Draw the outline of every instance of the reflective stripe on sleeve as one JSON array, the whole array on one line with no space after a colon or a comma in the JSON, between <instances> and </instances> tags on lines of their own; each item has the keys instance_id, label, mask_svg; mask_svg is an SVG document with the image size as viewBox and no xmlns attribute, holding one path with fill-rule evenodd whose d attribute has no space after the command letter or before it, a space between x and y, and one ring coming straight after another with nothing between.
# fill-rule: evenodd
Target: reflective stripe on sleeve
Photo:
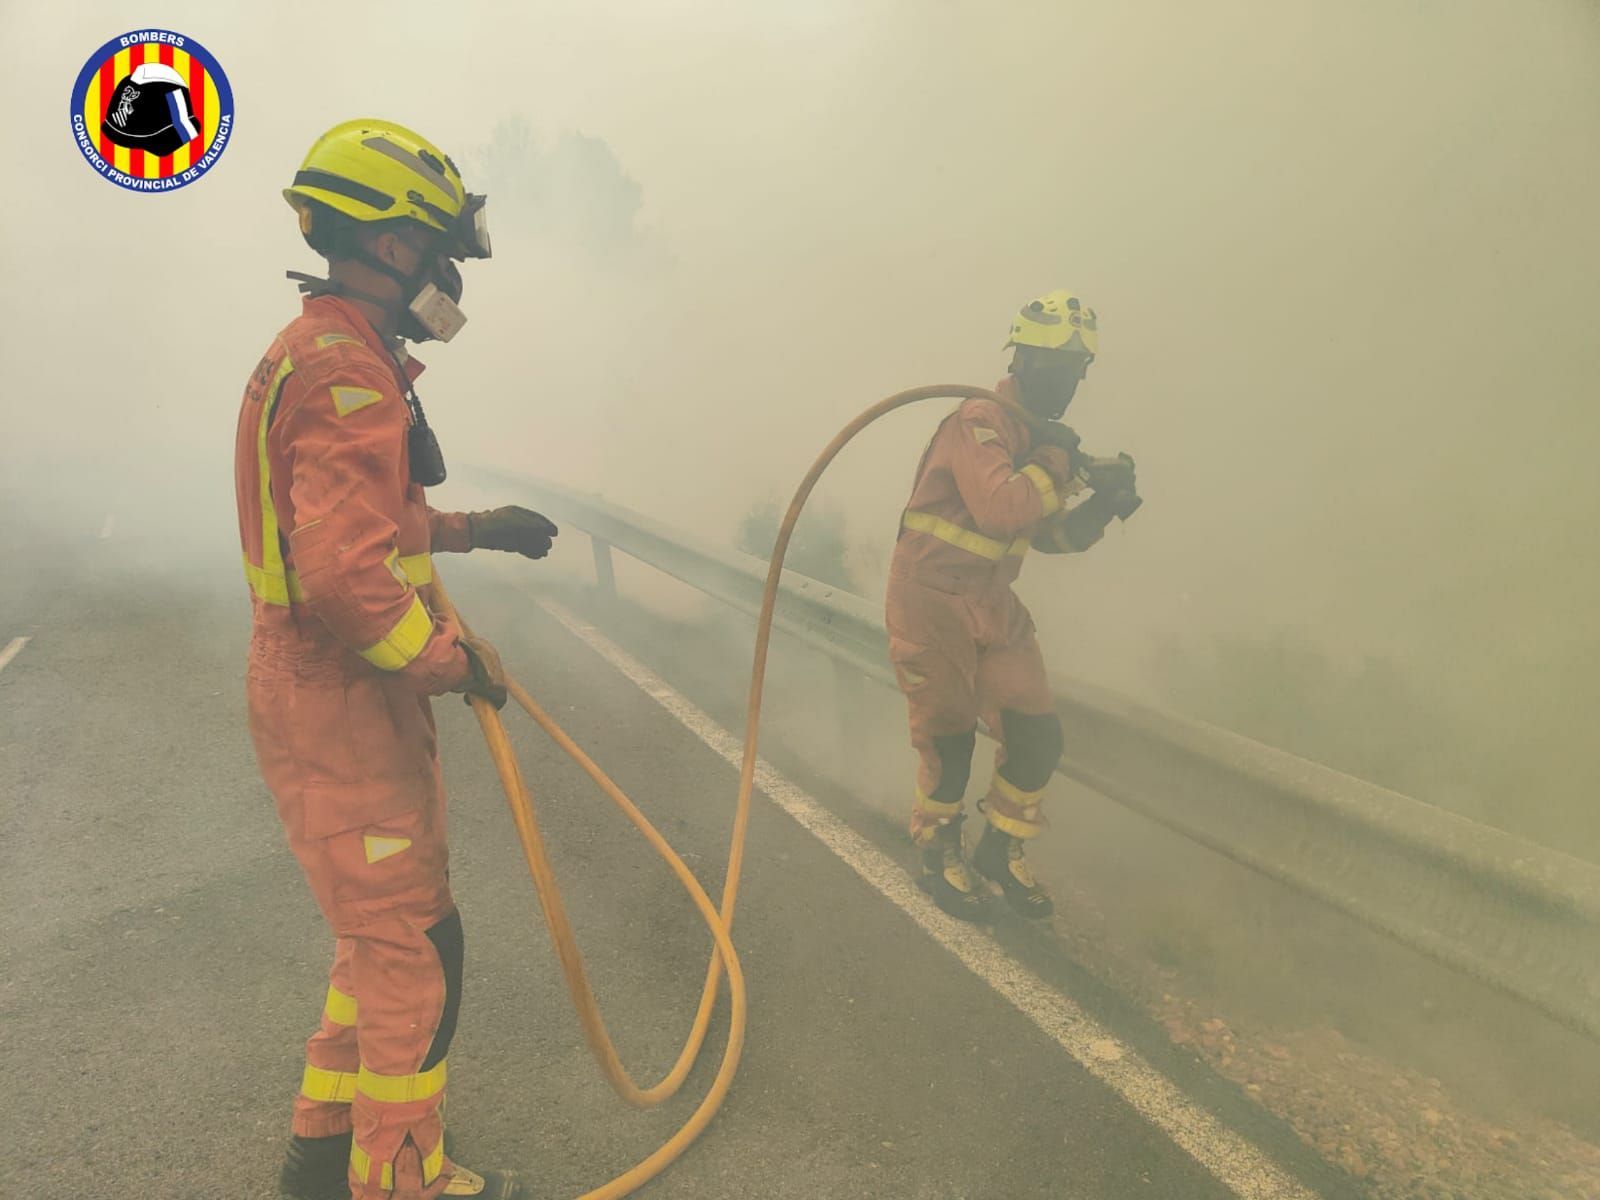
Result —
<instances>
[{"instance_id":1,"label":"reflective stripe on sleeve","mask_svg":"<svg viewBox=\"0 0 1600 1200\"><path fill-rule=\"evenodd\" d=\"M925 512L907 511L902 519L905 528L931 535L959 548L991 561L999 561L1009 556L1021 557L1025 555L1029 546L1028 538L1021 538L1009 543L990 538L975 531L966 529L950 521Z\"/></svg>"},{"instance_id":2,"label":"reflective stripe on sleeve","mask_svg":"<svg viewBox=\"0 0 1600 1200\"><path fill-rule=\"evenodd\" d=\"M1044 468L1036 464L1027 464L1019 473L1027 478L1039 492L1043 505L1043 516L1050 516L1061 509L1062 502L1052 478Z\"/></svg>"},{"instance_id":3,"label":"reflective stripe on sleeve","mask_svg":"<svg viewBox=\"0 0 1600 1200\"><path fill-rule=\"evenodd\" d=\"M391 1076L377 1074L362 1066L357 1077L356 1088L362 1095L381 1103L405 1103L430 1098L444 1090L446 1079L446 1060L441 1060L436 1066L427 1071L409 1075Z\"/></svg>"},{"instance_id":4,"label":"reflective stripe on sleeve","mask_svg":"<svg viewBox=\"0 0 1600 1200\"><path fill-rule=\"evenodd\" d=\"M381 641L360 651L361 656L380 669L390 671L401 670L422 652L433 632L433 617L420 598L414 595L411 607Z\"/></svg>"},{"instance_id":5,"label":"reflective stripe on sleeve","mask_svg":"<svg viewBox=\"0 0 1600 1200\"><path fill-rule=\"evenodd\" d=\"M383 400L383 393L374 389L334 385L329 389L337 414L342 417Z\"/></svg>"},{"instance_id":6,"label":"reflective stripe on sleeve","mask_svg":"<svg viewBox=\"0 0 1600 1200\"><path fill-rule=\"evenodd\" d=\"M418 587L433 583L433 571L430 554L424 553L415 555L401 556L398 560L401 571L411 585Z\"/></svg>"}]
</instances>

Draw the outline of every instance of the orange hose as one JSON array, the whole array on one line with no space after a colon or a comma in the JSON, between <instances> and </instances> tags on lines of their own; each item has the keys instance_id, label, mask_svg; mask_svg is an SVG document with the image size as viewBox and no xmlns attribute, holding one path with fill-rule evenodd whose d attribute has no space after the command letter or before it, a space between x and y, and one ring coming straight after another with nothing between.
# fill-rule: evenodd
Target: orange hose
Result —
<instances>
[{"instance_id":1,"label":"orange hose","mask_svg":"<svg viewBox=\"0 0 1600 1200\"><path fill-rule=\"evenodd\" d=\"M743 1049L747 1011L746 986L730 933L741 873L758 750L759 725L771 628L784 560L795 524L817 481L843 447L865 427L892 410L927 399L1001 398L986 389L960 385L935 385L899 392L871 406L841 430L814 462L800 484L781 523L769 564L757 629L748 700L743 757L720 913L690 870L638 808L517 682L507 677L508 693L614 802L666 862L692 899L715 942L700 1001L687 1041L671 1071L653 1087L641 1089L626 1071L604 1025L545 849L528 790L498 712L482 697L469 697L503 787L568 989L587 1041L605 1078L627 1104L642 1108L656 1106L677 1093L693 1067L709 1029L722 971L727 970L730 1000L729 1035L722 1062L708 1092L686 1122L659 1149L610 1182L586 1193L578 1200L610 1200L630 1194L681 1156L714 1116L729 1089ZM466 629L437 576L432 591L442 613Z\"/></svg>"}]
</instances>

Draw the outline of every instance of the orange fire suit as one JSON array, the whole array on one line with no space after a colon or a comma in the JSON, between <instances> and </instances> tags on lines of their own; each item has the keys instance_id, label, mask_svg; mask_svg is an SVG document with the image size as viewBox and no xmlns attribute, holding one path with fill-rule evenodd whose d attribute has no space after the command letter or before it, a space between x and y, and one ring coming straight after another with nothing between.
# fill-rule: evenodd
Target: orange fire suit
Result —
<instances>
[{"instance_id":1,"label":"orange fire suit","mask_svg":"<svg viewBox=\"0 0 1600 1200\"><path fill-rule=\"evenodd\" d=\"M457 688L471 673L456 627L430 611L431 551L471 549L465 515L434 512L409 474L405 388L421 366L407 359L403 371L358 308L325 295L305 300L302 314L277 335L247 384L236 432L236 489L245 572L252 596L253 630L246 673L249 724L262 774L310 888L337 941L320 1028L311 1036L292 1125L296 1135L318 1137L353 1131L350 1180L355 1200L385 1196L430 1200L444 1188L441 1101L460 995L463 936L447 880L445 802L429 696Z\"/></svg>"},{"instance_id":2,"label":"orange fire suit","mask_svg":"<svg viewBox=\"0 0 1600 1200\"><path fill-rule=\"evenodd\" d=\"M939 425L922 458L891 562L886 601L890 656L908 703L911 738L920 760L911 823L912 837L925 844L936 828L961 813L979 718L1000 743L994 778L982 803L989 822L1015 837L1031 837L1041 829L1040 799L1061 754L1062 738L1031 616L1011 587L1031 546L1051 553L1082 550L1065 536L1063 502L1082 488L1064 448L1035 444L1033 419L1016 404L1016 381L1008 376L995 389L1005 402L969 399Z\"/></svg>"}]
</instances>

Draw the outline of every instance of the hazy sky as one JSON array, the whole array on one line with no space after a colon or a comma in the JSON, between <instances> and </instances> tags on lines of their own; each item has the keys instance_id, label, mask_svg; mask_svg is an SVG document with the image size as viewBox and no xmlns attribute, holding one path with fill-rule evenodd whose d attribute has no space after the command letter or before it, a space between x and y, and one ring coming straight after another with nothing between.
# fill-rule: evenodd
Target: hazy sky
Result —
<instances>
[{"instance_id":1,"label":"hazy sky","mask_svg":"<svg viewBox=\"0 0 1600 1200\"><path fill-rule=\"evenodd\" d=\"M123 4L6 5L15 54L1 79L16 173L6 211L2 471L42 467L37 518L106 493L213 497L170 516L224 540L232 530L231 435L243 379L297 302L281 270L314 266L278 193L319 131L351 115L382 115L414 125L465 162L501 119L521 115L544 140L576 131L603 140L642 190L642 258L597 260L490 200L498 257L466 266L469 327L450 347L428 347L424 397L450 456L548 473L723 537L751 501L789 486L842 421L889 390L940 380L992 383L1011 311L1032 295L1066 284L1102 314L1102 353L1070 416L1092 448L1136 455L1146 509L1084 559L1031 563L1023 584L1057 664L1132 687L1153 635L1297 627L1342 654L1391 653L1463 702L1494 706L1566 688L1575 740L1600 698L1596 547L1600 273L1600 8L1581 0L1144 3L639 3L609 4L156 4L140 14L198 39L223 62L237 99L233 144L207 178L171 195L137 196L101 181L78 157L65 112L75 72L98 43L131 27ZM863 543L886 548L934 411L873 431L824 485Z\"/></svg>"}]
</instances>

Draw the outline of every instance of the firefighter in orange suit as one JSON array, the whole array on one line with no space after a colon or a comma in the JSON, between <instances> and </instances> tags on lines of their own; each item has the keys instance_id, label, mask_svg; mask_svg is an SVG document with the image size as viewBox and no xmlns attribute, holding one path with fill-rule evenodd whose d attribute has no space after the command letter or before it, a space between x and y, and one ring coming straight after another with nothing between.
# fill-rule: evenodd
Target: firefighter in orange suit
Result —
<instances>
[{"instance_id":1,"label":"firefighter in orange suit","mask_svg":"<svg viewBox=\"0 0 1600 1200\"><path fill-rule=\"evenodd\" d=\"M441 1115L448 1051L461 1000L463 938L448 884L445 803L429 697L460 690L505 703L505 684L494 649L439 616L431 606L432 552L495 548L543 557L556 527L524 508L441 514L428 506L423 488L443 480L443 461L412 386L422 367L405 353L401 340L450 339L462 324L458 260L490 254L481 196L469 195L449 156L412 131L391 123L362 119L337 126L315 143L285 196L298 215L303 236L330 263L327 280L302 276L303 312L276 336L246 386L236 438L236 486L241 536L254 620L247 670L249 724L261 769L295 855L336 941L320 1026L309 1040L279 1192L292 1200L429 1200L440 1195L506 1200L526 1193L510 1172L471 1172L446 1157Z\"/></svg>"},{"instance_id":2,"label":"firefighter in orange suit","mask_svg":"<svg viewBox=\"0 0 1600 1200\"><path fill-rule=\"evenodd\" d=\"M1068 291L1055 291L1026 305L1014 320L1008 347L1015 348L1009 374L995 388L1002 401L969 399L941 423L922 457L891 563L886 602L890 655L908 704L912 742L920 758L910 831L922 851L923 885L943 910L966 920L988 919L990 893L970 872L960 831L979 719L1000 742L993 779L980 803L987 821L970 866L999 889L1015 910L1029 917L1051 916L1054 903L1033 877L1023 855L1024 842L1042 829L1041 795L1062 753L1062 737L1031 616L1011 588L1029 548L1055 553L1083 551L1099 540L1112 517L1127 517L1138 505L1131 458L1092 459L1080 452L1076 433L1058 422L1097 352L1096 312Z\"/></svg>"}]
</instances>

